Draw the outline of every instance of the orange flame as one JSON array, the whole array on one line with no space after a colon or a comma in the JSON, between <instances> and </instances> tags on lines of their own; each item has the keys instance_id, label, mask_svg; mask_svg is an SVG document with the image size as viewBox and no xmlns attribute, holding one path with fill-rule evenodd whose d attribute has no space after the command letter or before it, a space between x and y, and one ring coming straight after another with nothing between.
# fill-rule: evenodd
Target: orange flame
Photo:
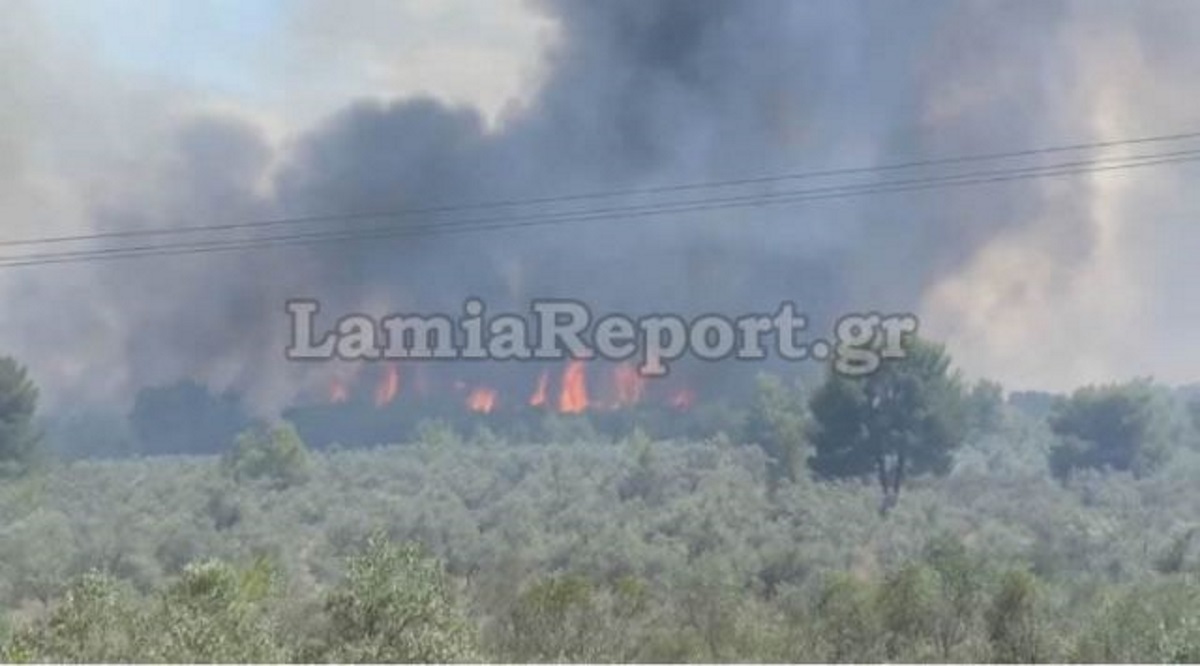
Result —
<instances>
[{"instance_id":1,"label":"orange flame","mask_svg":"<svg viewBox=\"0 0 1200 666\"><path fill-rule=\"evenodd\" d=\"M347 402L349 398L349 391L345 383L339 378L334 378L331 383L329 391L329 403L338 404Z\"/></svg>"},{"instance_id":2,"label":"orange flame","mask_svg":"<svg viewBox=\"0 0 1200 666\"><path fill-rule=\"evenodd\" d=\"M674 408L681 411L686 411L691 408L695 401L696 395L694 391L687 388L676 390L671 396L668 402Z\"/></svg>"},{"instance_id":3,"label":"orange flame","mask_svg":"<svg viewBox=\"0 0 1200 666\"><path fill-rule=\"evenodd\" d=\"M530 405L536 407L544 405L547 400L549 381L549 376L547 371L543 371L539 377L535 391L531 396L529 400Z\"/></svg>"},{"instance_id":4,"label":"orange flame","mask_svg":"<svg viewBox=\"0 0 1200 666\"><path fill-rule=\"evenodd\" d=\"M626 407L634 405L641 401L645 390L644 379L635 368L628 364L621 364L614 369L613 378L615 389L617 407Z\"/></svg>"},{"instance_id":5,"label":"orange flame","mask_svg":"<svg viewBox=\"0 0 1200 666\"><path fill-rule=\"evenodd\" d=\"M468 395L466 403L468 408L472 411L484 413L490 413L495 407L497 400L497 392L493 389L485 387L477 387Z\"/></svg>"},{"instance_id":6,"label":"orange flame","mask_svg":"<svg viewBox=\"0 0 1200 666\"><path fill-rule=\"evenodd\" d=\"M563 372L559 398L559 411L565 413L581 413L588 408L588 396L586 384L586 373L584 363L578 360L569 362Z\"/></svg>"},{"instance_id":7,"label":"orange flame","mask_svg":"<svg viewBox=\"0 0 1200 666\"><path fill-rule=\"evenodd\" d=\"M375 391L374 402L377 407L381 407L388 404L393 401L399 392L400 384L400 380L398 367L394 364L390 364L386 366L385 373Z\"/></svg>"}]
</instances>

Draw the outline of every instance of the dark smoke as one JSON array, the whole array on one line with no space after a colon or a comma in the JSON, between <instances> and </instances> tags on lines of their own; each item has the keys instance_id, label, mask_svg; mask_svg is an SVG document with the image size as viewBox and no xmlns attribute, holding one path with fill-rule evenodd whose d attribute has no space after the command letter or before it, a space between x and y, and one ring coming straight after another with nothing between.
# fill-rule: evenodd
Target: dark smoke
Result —
<instances>
[{"instance_id":1,"label":"dark smoke","mask_svg":"<svg viewBox=\"0 0 1200 666\"><path fill-rule=\"evenodd\" d=\"M407 208L637 187L1018 148L1090 137L1074 41L1063 37L1075 6L1056 2L746 2L632 0L541 4L560 25L559 41L546 55L549 73L533 100L491 131L475 111L424 99L355 103L293 140L277 155L254 125L227 117L200 117L177 129L164 158L146 168L147 182L122 198L97 203L96 227L104 229ZM322 297L329 312L457 309L467 295L485 296L494 309L521 307L532 297L572 297L604 310L738 313L773 309L782 298L796 301L822 324L840 311L917 309L930 286L962 269L995 237L1054 214L1056 253L1067 268L1092 252L1088 183L1081 181L1051 189L1026 181L979 190L942 190L785 207L715 211L659 220L609 221L488 233L332 244L304 249L115 263L86 269L88 291L77 321L121 345L98 350L88 359L127 389L191 378L249 393L261 409L275 410L324 383L327 369L283 363L285 298ZM710 366L695 370L711 385L727 369Z\"/></svg>"}]
</instances>

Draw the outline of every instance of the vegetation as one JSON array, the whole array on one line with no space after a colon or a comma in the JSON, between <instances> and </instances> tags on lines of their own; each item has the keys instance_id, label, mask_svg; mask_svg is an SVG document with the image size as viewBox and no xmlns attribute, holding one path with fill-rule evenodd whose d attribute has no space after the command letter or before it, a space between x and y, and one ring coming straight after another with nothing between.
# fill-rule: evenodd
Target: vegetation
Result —
<instances>
[{"instance_id":1,"label":"vegetation","mask_svg":"<svg viewBox=\"0 0 1200 666\"><path fill-rule=\"evenodd\" d=\"M27 370L11 357L2 357L0 361L0 475L12 475L24 471L32 461L39 438L33 426L33 418L37 407L38 391L28 376Z\"/></svg>"},{"instance_id":2,"label":"vegetation","mask_svg":"<svg viewBox=\"0 0 1200 666\"><path fill-rule=\"evenodd\" d=\"M886 511L895 506L906 475L928 472L946 474L952 463L952 452L965 438L964 392L959 377L950 371L950 359L942 346L914 339L909 345L905 358L886 363L877 371L861 378L832 374L812 400L815 454L811 461L813 470L823 477L857 477L874 472L883 494L882 510Z\"/></svg>"},{"instance_id":3,"label":"vegetation","mask_svg":"<svg viewBox=\"0 0 1200 666\"><path fill-rule=\"evenodd\" d=\"M1164 463L1171 450L1172 440L1181 437L1183 426L1171 409L1172 401L1148 381L1142 380L1126 384L1081 388L1070 397L1058 400L1049 419L1050 428L1062 439L1051 453L1051 466L1057 477L1065 477L1075 470L1088 468L1127 471L1140 475L1150 472Z\"/></svg>"},{"instance_id":4,"label":"vegetation","mask_svg":"<svg viewBox=\"0 0 1200 666\"><path fill-rule=\"evenodd\" d=\"M709 430L710 435L665 437L654 420L628 422L624 433L597 416L560 416L515 424L438 416L417 423L395 445L308 449L295 427L257 425L228 436L220 454L64 460L28 468L0 486L0 661L268 662L517 661L557 662L702 661L1196 661L1200 653L1200 553L1197 548L1200 461L1186 396L1147 381L1083 389L1069 397L1006 399L996 385L982 381L966 389L940 347L924 343L917 355L863 379L830 378L813 391L767 376L743 412L730 408L674 417L674 428ZM31 414L31 403L16 400L12 414ZM882 486L889 511L877 511Z\"/></svg>"},{"instance_id":5,"label":"vegetation","mask_svg":"<svg viewBox=\"0 0 1200 666\"><path fill-rule=\"evenodd\" d=\"M277 486L282 487L302 482L307 478L309 461L307 448L292 425L286 423L270 427L259 425L240 434L235 438L232 446L222 457L222 470L235 481L266 479Z\"/></svg>"}]
</instances>

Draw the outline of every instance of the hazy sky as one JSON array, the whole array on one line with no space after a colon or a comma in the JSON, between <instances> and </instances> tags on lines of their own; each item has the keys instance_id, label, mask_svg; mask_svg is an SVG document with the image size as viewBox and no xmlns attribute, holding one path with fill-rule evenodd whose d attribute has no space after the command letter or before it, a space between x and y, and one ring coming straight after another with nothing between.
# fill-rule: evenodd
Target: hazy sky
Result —
<instances>
[{"instance_id":1,"label":"hazy sky","mask_svg":"<svg viewBox=\"0 0 1200 666\"><path fill-rule=\"evenodd\" d=\"M1200 5L1189 2L1018 2L694 3L529 3L512 0L307 1L295 0L0 0L0 227L7 238L179 223L181 216L237 220L361 202L393 205L388 188L410 169L438 163L454 174L509 179L525 193L661 183L1123 138L1200 129ZM677 260L686 270L713 248L730 248L728 262L813 264L846 306L905 304L918 310L932 336L946 340L968 375L995 377L1014 387L1064 389L1082 383L1151 375L1175 384L1200 380L1200 354L1190 342L1200 311L1192 286L1200 274L1195 165L1034 184L1022 190L934 195L818 209L804 232L753 242L713 223ZM0 301L10 316L0 347L28 360L53 395L105 395L193 373L216 386L248 387L245 369L253 343L228 356L211 350L195 363L166 363L169 344L144 357L142 340L179 315L136 280L137 271L70 266L0 274ZM271 304L286 288L242 301L205 282L203 268L179 267L162 283L179 284L223 316ZM452 189L432 178L423 187L449 198L491 195L489 188ZM451 149L413 147L426 135L471 143ZM186 345L219 344L196 322ZM750 286L763 275L794 278L782 268L732 281ZM494 274L511 276L506 260L496 251ZM330 156L345 159L344 173L332 171ZM389 162L390 141L406 156ZM432 107L402 103L431 97ZM520 279L538 285L535 270Z\"/></svg>"},{"instance_id":2,"label":"hazy sky","mask_svg":"<svg viewBox=\"0 0 1200 666\"><path fill-rule=\"evenodd\" d=\"M357 97L386 98L426 93L448 102L475 105L492 117L532 87L541 50L552 36L552 25L524 3L513 0L354 0L345 3L302 0L211 0L152 2L133 0L96 0L92 2L6 0L5 8L24 20L10 27L17 31L25 20L34 23L57 50L82 59L99 74L125 79L134 85L167 88L216 103L230 103L293 127L310 121Z\"/></svg>"}]
</instances>

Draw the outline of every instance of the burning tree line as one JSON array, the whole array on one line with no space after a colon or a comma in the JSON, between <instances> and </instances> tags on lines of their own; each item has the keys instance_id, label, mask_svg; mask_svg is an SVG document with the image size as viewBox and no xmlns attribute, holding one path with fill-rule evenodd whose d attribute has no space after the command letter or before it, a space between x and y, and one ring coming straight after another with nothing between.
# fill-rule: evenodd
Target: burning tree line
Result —
<instances>
[{"instance_id":1,"label":"burning tree line","mask_svg":"<svg viewBox=\"0 0 1200 666\"><path fill-rule=\"evenodd\" d=\"M522 393L511 380L490 383L486 381L472 382L456 378L444 382L445 386L437 387L427 364L411 364L406 372L398 362L383 363L378 371L364 371L357 365L351 373L335 376L330 382L323 402L333 405L369 400L376 409L387 408L409 396L418 401L426 401L448 395L456 396L463 408L471 412L489 414L495 411L534 408L570 414L631 408L648 401L654 401L678 411L688 411L696 401L696 391L688 386L649 387L648 381L628 362L605 368L580 360L570 360L557 370L542 369ZM508 389L501 389L500 384L510 385Z\"/></svg>"},{"instance_id":2,"label":"burning tree line","mask_svg":"<svg viewBox=\"0 0 1200 666\"><path fill-rule=\"evenodd\" d=\"M333 373L322 390L312 393L307 400L285 411L282 417L294 423L308 443L320 449L333 444L356 446L413 441L422 437L422 429L432 424L466 436L482 429L527 442L601 433L620 437L639 427L658 436L696 436L734 427L731 423L712 423L711 412L722 409L728 396L712 394L703 409L697 409L699 393L682 371L665 378L646 378L630 363L571 360L538 366L485 363L392 362L357 364Z\"/></svg>"}]
</instances>

